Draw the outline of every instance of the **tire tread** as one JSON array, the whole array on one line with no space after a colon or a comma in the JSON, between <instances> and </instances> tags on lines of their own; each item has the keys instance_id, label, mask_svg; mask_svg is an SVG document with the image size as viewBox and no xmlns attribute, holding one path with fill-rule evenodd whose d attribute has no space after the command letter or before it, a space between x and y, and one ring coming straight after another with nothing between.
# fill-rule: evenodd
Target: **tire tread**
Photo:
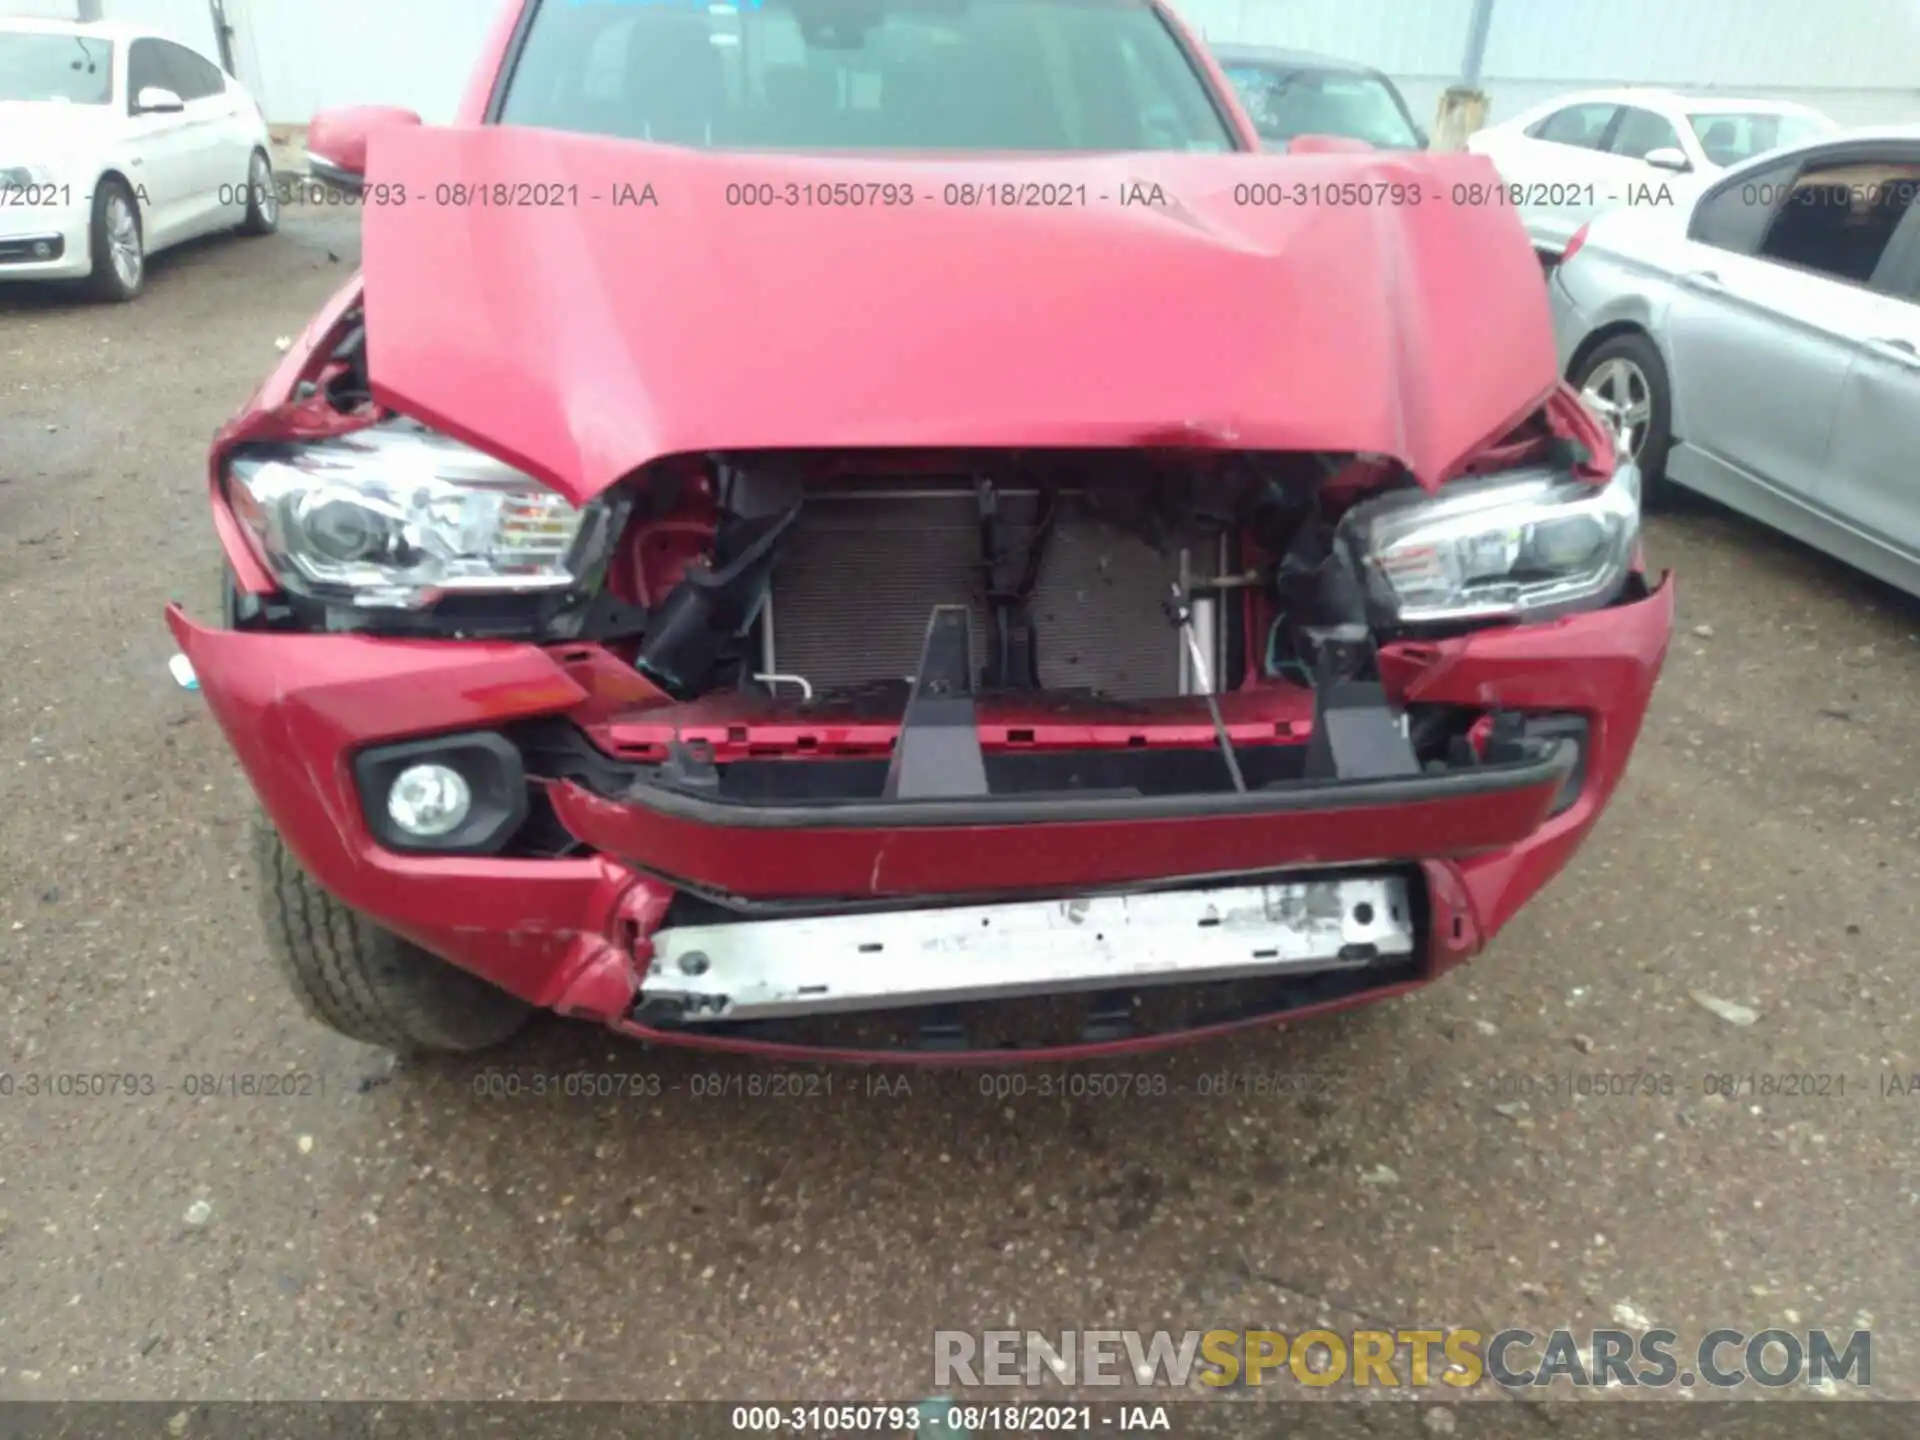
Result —
<instances>
[{"instance_id":1,"label":"tire tread","mask_svg":"<svg viewBox=\"0 0 1920 1440\"><path fill-rule=\"evenodd\" d=\"M531 1006L427 953L337 901L313 881L264 817L254 824L254 860L260 883L260 908L269 951L304 1011L314 1020L352 1039L403 1053L477 1050L505 1039L525 1022Z\"/></svg>"},{"instance_id":2,"label":"tire tread","mask_svg":"<svg viewBox=\"0 0 1920 1440\"><path fill-rule=\"evenodd\" d=\"M95 300L107 303L128 303L145 290L145 271L143 266L140 284L131 291L127 290L113 269L104 227L106 205L111 194L120 193L134 204L133 190L117 177L106 176L97 183L87 230L92 272L83 284L86 292ZM141 238L144 258L144 224L142 220ZM137 203L134 211L138 219Z\"/></svg>"}]
</instances>

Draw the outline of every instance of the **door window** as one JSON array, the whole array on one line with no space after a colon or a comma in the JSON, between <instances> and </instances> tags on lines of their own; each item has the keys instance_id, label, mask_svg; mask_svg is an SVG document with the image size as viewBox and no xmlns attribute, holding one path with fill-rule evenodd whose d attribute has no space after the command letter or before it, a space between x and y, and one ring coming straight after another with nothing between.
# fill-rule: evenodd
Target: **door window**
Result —
<instances>
[{"instance_id":1,"label":"door window","mask_svg":"<svg viewBox=\"0 0 1920 1440\"><path fill-rule=\"evenodd\" d=\"M1689 226L1689 238L1699 243L1855 284L1869 284L1890 252L1892 239L1920 195L1920 152L1905 150L1877 156L1871 152L1818 156L1810 163L1800 155L1720 183L1701 198Z\"/></svg>"},{"instance_id":2,"label":"door window","mask_svg":"<svg viewBox=\"0 0 1920 1440\"><path fill-rule=\"evenodd\" d=\"M1895 237L1883 262L1882 272L1875 276L1876 287L1897 298L1920 306L1920 202L1910 206L1902 232Z\"/></svg>"},{"instance_id":3,"label":"door window","mask_svg":"<svg viewBox=\"0 0 1920 1440\"><path fill-rule=\"evenodd\" d=\"M1893 237L1920 192L1920 164L1856 161L1810 167L1796 178L1773 215L1756 253L1757 257L1863 286L1872 280Z\"/></svg>"},{"instance_id":4,"label":"door window","mask_svg":"<svg viewBox=\"0 0 1920 1440\"><path fill-rule=\"evenodd\" d=\"M1624 109L1609 148L1614 153L1631 159L1642 159L1653 150L1664 148L1681 149L1681 143L1674 126L1663 117L1652 111L1635 106Z\"/></svg>"},{"instance_id":5,"label":"door window","mask_svg":"<svg viewBox=\"0 0 1920 1440\"><path fill-rule=\"evenodd\" d=\"M1599 149L1619 108L1611 103L1586 103L1566 107L1551 114L1528 128L1527 132L1531 137L1552 143L1587 149Z\"/></svg>"},{"instance_id":6,"label":"door window","mask_svg":"<svg viewBox=\"0 0 1920 1440\"><path fill-rule=\"evenodd\" d=\"M1771 150L1797 148L1829 136L1840 128L1824 116L1764 111L1747 112L1712 112L1688 115L1688 120L1706 154L1717 165L1728 167Z\"/></svg>"},{"instance_id":7,"label":"door window","mask_svg":"<svg viewBox=\"0 0 1920 1440\"><path fill-rule=\"evenodd\" d=\"M1689 224L1689 238L1701 244L1749 256L1757 250L1783 197L1789 192L1800 163L1798 158L1726 181L1707 193L1697 205Z\"/></svg>"},{"instance_id":8,"label":"door window","mask_svg":"<svg viewBox=\"0 0 1920 1440\"><path fill-rule=\"evenodd\" d=\"M137 103L140 92L147 87L173 88L173 81L163 48L158 41L143 39L133 41L129 49L127 94L129 113L137 113Z\"/></svg>"},{"instance_id":9,"label":"door window","mask_svg":"<svg viewBox=\"0 0 1920 1440\"><path fill-rule=\"evenodd\" d=\"M171 86L186 102L208 98L224 93L225 75L209 61L183 46L162 41L168 71L175 83Z\"/></svg>"}]
</instances>

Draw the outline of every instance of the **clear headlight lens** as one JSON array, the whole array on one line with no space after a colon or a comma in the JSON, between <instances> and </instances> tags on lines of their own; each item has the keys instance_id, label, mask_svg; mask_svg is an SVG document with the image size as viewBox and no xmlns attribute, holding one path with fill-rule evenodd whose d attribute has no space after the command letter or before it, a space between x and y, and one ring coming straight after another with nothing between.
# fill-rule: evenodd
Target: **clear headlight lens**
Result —
<instances>
[{"instance_id":1,"label":"clear headlight lens","mask_svg":"<svg viewBox=\"0 0 1920 1440\"><path fill-rule=\"evenodd\" d=\"M420 609L451 592L530 593L568 590L580 584L604 553L610 528L604 505L576 508L537 481L502 462L411 421L393 421L340 437L241 451L230 464L229 499L237 516L249 527L280 582L296 593L370 608Z\"/></svg>"},{"instance_id":2,"label":"clear headlight lens","mask_svg":"<svg viewBox=\"0 0 1920 1440\"><path fill-rule=\"evenodd\" d=\"M1606 603L1617 594L1628 573L1639 528L1639 474L1623 460L1604 487L1555 469L1531 469L1455 481L1437 495L1398 493L1357 505L1343 517L1338 531L1361 567L1370 602L1397 624L1423 624L1510 618L1538 620Z\"/></svg>"}]
</instances>

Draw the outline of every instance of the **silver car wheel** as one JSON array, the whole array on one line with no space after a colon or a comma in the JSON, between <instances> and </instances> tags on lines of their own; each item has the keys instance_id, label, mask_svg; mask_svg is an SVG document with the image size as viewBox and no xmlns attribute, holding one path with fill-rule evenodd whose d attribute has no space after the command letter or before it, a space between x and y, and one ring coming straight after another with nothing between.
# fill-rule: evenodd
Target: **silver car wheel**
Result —
<instances>
[{"instance_id":1,"label":"silver car wheel","mask_svg":"<svg viewBox=\"0 0 1920 1440\"><path fill-rule=\"evenodd\" d=\"M256 213L269 228L277 224L279 207L271 163L266 155L256 151L250 163L249 182L255 201Z\"/></svg>"},{"instance_id":2,"label":"silver car wheel","mask_svg":"<svg viewBox=\"0 0 1920 1440\"><path fill-rule=\"evenodd\" d=\"M116 275L124 287L130 290L138 286L144 270L144 255L138 219L131 200L121 194L113 194L107 201L105 223L110 259Z\"/></svg>"},{"instance_id":3,"label":"silver car wheel","mask_svg":"<svg viewBox=\"0 0 1920 1440\"><path fill-rule=\"evenodd\" d=\"M1581 391L1582 399L1601 420L1628 454L1637 461L1646 438L1651 412L1651 391L1646 375L1633 361L1616 355L1604 361L1587 376Z\"/></svg>"}]
</instances>

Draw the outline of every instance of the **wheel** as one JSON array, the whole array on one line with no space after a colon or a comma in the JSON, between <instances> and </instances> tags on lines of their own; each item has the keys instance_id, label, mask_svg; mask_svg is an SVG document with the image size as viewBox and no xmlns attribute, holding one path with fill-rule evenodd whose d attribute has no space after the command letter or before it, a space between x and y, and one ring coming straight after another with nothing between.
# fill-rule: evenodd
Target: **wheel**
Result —
<instances>
[{"instance_id":1,"label":"wheel","mask_svg":"<svg viewBox=\"0 0 1920 1440\"><path fill-rule=\"evenodd\" d=\"M1643 502L1652 498L1660 488L1670 444L1670 385L1664 362L1652 341L1640 333L1615 335L1595 347L1576 367L1573 383L1589 406L1617 439L1624 435L1627 450L1640 470Z\"/></svg>"},{"instance_id":2,"label":"wheel","mask_svg":"<svg viewBox=\"0 0 1920 1440\"><path fill-rule=\"evenodd\" d=\"M270 949L306 1013L317 1022L353 1039L406 1054L471 1052L500 1043L520 1029L532 1012L527 1003L431 955L339 903L309 878L265 817L255 821L254 853L262 913Z\"/></svg>"},{"instance_id":3,"label":"wheel","mask_svg":"<svg viewBox=\"0 0 1920 1440\"><path fill-rule=\"evenodd\" d=\"M250 158L247 181L247 205L245 218L237 230L241 235L260 236L274 234L278 228L280 210L275 178L270 157L265 150L256 149Z\"/></svg>"},{"instance_id":4,"label":"wheel","mask_svg":"<svg viewBox=\"0 0 1920 1440\"><path fill-rule=\"evenodd\" d=\"M143 229L133 192L117 177L107 177L98 184L94 196L89 235L92 270L87 286L95 298L112 303L125 303L141 293L145 278L145 259Z\"/></svg>"}]
</instances>

